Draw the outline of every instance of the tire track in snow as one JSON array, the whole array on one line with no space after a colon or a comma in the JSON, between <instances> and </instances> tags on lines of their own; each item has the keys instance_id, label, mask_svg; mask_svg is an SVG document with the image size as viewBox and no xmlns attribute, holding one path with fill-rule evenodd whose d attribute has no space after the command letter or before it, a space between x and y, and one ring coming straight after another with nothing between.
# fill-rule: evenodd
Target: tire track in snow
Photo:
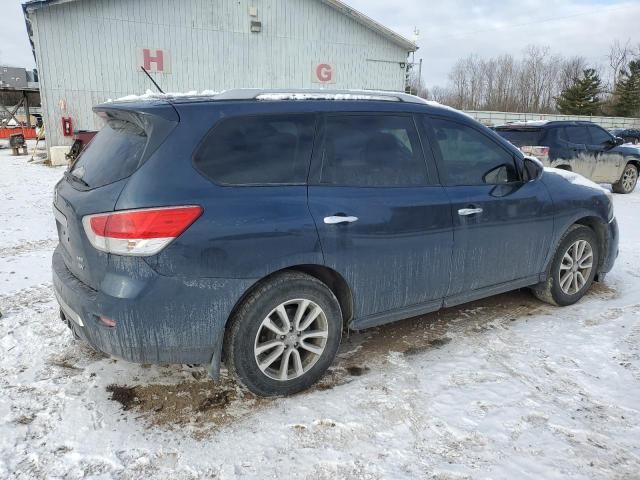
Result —
<instances>
[{"instance_id":1,"label":"tire track in snow","mask_svg":"<svg viewBox=\"0 0 640 480\"><path fill-rule=\"evenodd\" d=\"M58 244L58 239L44 239L46 240L32 241L22 241L12 246L0 248L0 258L13 257L24 254L44 250L53 250Z\"/></svg>"},{"instance_id":2,"label":"tire track in snow","mask_svg":"<svg viewBox=\"0 0 640 480\"><path fill-rule=\"evenodd\" d=\"M51 309L51 303L54 299L53 287L51 283L44 283L23 289L11 294L5 295L0 295L0 311L3 316L20 312L27 309L32 309L37 313L41 313Z\"/></svg>"}]
</instances>

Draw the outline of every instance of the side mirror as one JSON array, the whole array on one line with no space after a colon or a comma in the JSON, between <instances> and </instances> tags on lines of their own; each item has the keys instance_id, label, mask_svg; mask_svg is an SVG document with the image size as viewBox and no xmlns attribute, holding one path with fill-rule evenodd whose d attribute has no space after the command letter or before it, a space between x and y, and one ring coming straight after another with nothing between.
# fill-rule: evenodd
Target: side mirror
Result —
<instances>
[{"instance_id":1,"label":"side mirror","mask_svg":"<svg viewBox=\"0 0 640 480\"><path fill-rule=\"evenodd\" d=\"M605 145L610 148L614 148L621 145L625 143L624 139L616 136L611 139L606 141Z\"/></svg>"},{"instance_id":2,"label":"side mirror","mask_svg":"<svg viewBox=\"0 0 640 480\"><path fill-rule=\"evenodd\" d=\"M523 180L526 182L530 182L538 180L542 176L544 172L544 166L538 159L534 157L530 157L526 156L523 161L524 165L524 171Z\"/></svg>"}]
</instances>

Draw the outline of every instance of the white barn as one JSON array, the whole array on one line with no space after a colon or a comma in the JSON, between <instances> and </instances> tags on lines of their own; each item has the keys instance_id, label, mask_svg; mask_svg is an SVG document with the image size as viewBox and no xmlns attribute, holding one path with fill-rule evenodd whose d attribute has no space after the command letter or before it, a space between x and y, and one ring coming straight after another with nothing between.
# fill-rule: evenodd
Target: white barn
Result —
<instances>
[{"instance_id":1,"label":"white barn","mask_svg":"<svg viewBox=\"0 0 640 480\"><path fill-rule=\"evenodd\" d=\"M407 55L416 49L414 43L349 7L338 0L33 0L22 5L40 76L40 85L49 146L72 144L68 129L98 129L97 119L90 109L98 102L155 89L140 67L145 66L165 92L215 90L248 87L271 88L350 88L400 91L404 89Z\"/></svg>"}]
</instances>

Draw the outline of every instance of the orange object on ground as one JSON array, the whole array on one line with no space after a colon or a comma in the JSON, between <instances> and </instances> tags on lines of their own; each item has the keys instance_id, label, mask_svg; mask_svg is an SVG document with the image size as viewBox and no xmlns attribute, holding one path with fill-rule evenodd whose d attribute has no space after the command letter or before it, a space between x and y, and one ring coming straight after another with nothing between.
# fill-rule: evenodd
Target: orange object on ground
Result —
<instances>
[{"instance_id":1,"label":"orange object on ground","mask_svg":"<svg viewBox=\"0 0 640 480\"><path fill-rule=\"evenodd\" d=\"M35 128L21 127L0 127L0 139L9 139L12 134L21 133L23 134L26 140L35 140L37 137Z\"/></svg>"}]
</instances>

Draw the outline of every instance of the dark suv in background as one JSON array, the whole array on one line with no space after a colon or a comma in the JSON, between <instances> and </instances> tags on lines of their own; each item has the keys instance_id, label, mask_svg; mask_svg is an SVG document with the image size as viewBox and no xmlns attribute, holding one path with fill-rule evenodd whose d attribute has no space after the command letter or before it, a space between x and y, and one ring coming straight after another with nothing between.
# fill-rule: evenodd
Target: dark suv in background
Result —
<instances>
[{"instance_id":1,"label":"dark suv in background","mask_svg":"<svg viewBox=\"0 0 640 480\"><path fill-rule=\"evenodd\" d=\"M333 362L344 327L359 330L526 286L543 300L560 306L574 303L612 268L617 254L617 226L608 192L582 178L581 182L544 170L538 160L527 158L508 142L465 115L407 95L364 92L266 92L241 89L210 97L176 98L103 104L94 109L107 123L55 188L54 210L60 242L53 256L53 281L63 318L75 334L103 352L135 362L207 364L215 379L223 362L252 391L261 395L292 394L313 385Z\"/></svg>"},{"instance_id":2,"label":"dark suv in background","mask_svg":"<svg viewBox=\"0 0 640 480\"><path fill-rule=\"evenodd\" d=\"M630 128L624 129L618 128L616 129L609 129L610 133L615 136L623 139L625 143L629 143L635 145L640 144L640 129L636 129Z\"/></svg>"},{"instance_id":3,"label":"dark suv in background","mask_svg":"<svg viewBox=\"0 0 640 480\"><path fill-rule=\"evenodd\" d=\"M568 170L578 173L595 182L611 184L615 193L631 193L636 187L640 165L640 149L632 146L623 145L623 140L614 136L606 130L592 122L552 121L550 122L536 122L514 123L495 127L495 131L520 149L524 154L535 156L546 166Z\"/></svg>"}]
</instances>

